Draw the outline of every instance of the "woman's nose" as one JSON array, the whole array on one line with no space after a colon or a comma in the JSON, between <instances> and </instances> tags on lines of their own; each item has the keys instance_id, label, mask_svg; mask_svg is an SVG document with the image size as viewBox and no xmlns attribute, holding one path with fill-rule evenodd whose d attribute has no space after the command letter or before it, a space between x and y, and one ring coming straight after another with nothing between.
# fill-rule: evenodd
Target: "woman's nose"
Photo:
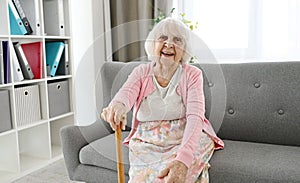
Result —
<instances>
[{"instance_id":1,"label":"woman's nose","mask_svg":"<svg viewBox=\"0 0 300 183\"><path fill-rule=\"evenodd\" d=\"M164 43L165 46L168 47L173 48L174 44L173 41L169 40L166 40Z\"/></svg>"}]
</instances>

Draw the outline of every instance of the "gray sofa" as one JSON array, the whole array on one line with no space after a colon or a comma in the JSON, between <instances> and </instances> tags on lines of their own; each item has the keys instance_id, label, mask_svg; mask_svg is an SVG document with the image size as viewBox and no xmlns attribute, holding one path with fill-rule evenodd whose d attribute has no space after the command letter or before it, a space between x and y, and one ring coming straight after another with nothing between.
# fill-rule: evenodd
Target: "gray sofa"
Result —
<instances>
[{"instance_id":1,"label":"gray sofa","mask_svg":"<svg viewBox=\"0 0 300 183\"><path fill-rule=\"evenodd\" d=\"M237 183L276 182L280 183L293 182L300 182L300 62L279 62L269 63L260 63L220 64L193 64L202 69L204 76L204 89L206 100L206 114L220 138L225 141L225 149L216 151L211 160L210 177L210 183ZM61 129L61 138L65 163L71 180L104 183L109 182L116 183L117 179L114 135L109 126L100 119L89 126L66 126ZM109 62L103 65L101 72L103 91L104 106L106 106L127 78L130 73L140 62L125 63ZM128 147L123 147L125 165L126 179L128 181ZM131 126L131 112L128 116L128 126ZM123 132L124 138L131 128L127 127L127 131Z\"/></svg>"}]
</instances>

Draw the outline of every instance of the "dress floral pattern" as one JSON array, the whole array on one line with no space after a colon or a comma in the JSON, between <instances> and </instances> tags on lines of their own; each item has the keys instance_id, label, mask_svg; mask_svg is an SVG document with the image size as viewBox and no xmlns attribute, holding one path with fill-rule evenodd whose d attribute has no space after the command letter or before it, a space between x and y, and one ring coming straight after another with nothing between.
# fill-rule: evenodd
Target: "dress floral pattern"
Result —
<instances>
[{"instance_id":1,"label":"dress floral pattern","mask_svg":"<svg viewBox=\"0 0 300 183\"><path fill-rule=\"evenodd\" d=\"M172 120L165 120L145 122L139 122L136 132L129 142L130 153L129 151L130 168L129 173L130 178L129 183L155 183L164 182L164 180L157 178L158 174L171 162L175 159L177 150L180 146L182 140L186 122L185 117L180 119ZM205 182L209 182L208 172L209 166L208 160L209 162L214 150L214 142L204 131L199 137L198 147L194 153L194 158L192 163L188 170L186 178L186 183Z\"/></svg>"}]
</instances>

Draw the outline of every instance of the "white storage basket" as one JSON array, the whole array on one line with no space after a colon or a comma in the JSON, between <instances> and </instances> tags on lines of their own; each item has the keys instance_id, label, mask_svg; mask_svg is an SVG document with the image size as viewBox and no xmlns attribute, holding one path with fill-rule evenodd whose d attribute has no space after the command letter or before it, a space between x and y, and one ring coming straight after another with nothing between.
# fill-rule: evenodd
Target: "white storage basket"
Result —
<instances>
[{"instance_id":1,"label":"white storage basket","mask_svg":"<svg viewBox=\"0 0 300 183\"><path fill-rule=\"evenodd\" d=\"M38 85L32 85L30 86L15 88L15 92L16 112L16 118L17 126L23 126L32 124L37 122L41 120L40 100L39 87Z\"/></svg>"}]
</instances>

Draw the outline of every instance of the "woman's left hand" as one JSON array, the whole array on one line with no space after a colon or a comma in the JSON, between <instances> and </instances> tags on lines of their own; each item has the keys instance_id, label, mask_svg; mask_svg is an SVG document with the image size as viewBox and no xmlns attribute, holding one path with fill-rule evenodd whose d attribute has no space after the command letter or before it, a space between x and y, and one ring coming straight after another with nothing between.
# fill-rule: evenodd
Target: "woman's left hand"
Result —
<instances>
[{"instance_id":1,"label":"woman's left hand","mask_svg":"<svg viewBox=\"0 0 300 183\"><path fill-rule=\"evenodd\" d=\"M185 181L188 169L186 165L183 163L179 161L176 160L172 162L163 170L162 170L158 176L159 179L164 179L165 181L165 183L184 183Z\"/></svg>"}]
</instances>

